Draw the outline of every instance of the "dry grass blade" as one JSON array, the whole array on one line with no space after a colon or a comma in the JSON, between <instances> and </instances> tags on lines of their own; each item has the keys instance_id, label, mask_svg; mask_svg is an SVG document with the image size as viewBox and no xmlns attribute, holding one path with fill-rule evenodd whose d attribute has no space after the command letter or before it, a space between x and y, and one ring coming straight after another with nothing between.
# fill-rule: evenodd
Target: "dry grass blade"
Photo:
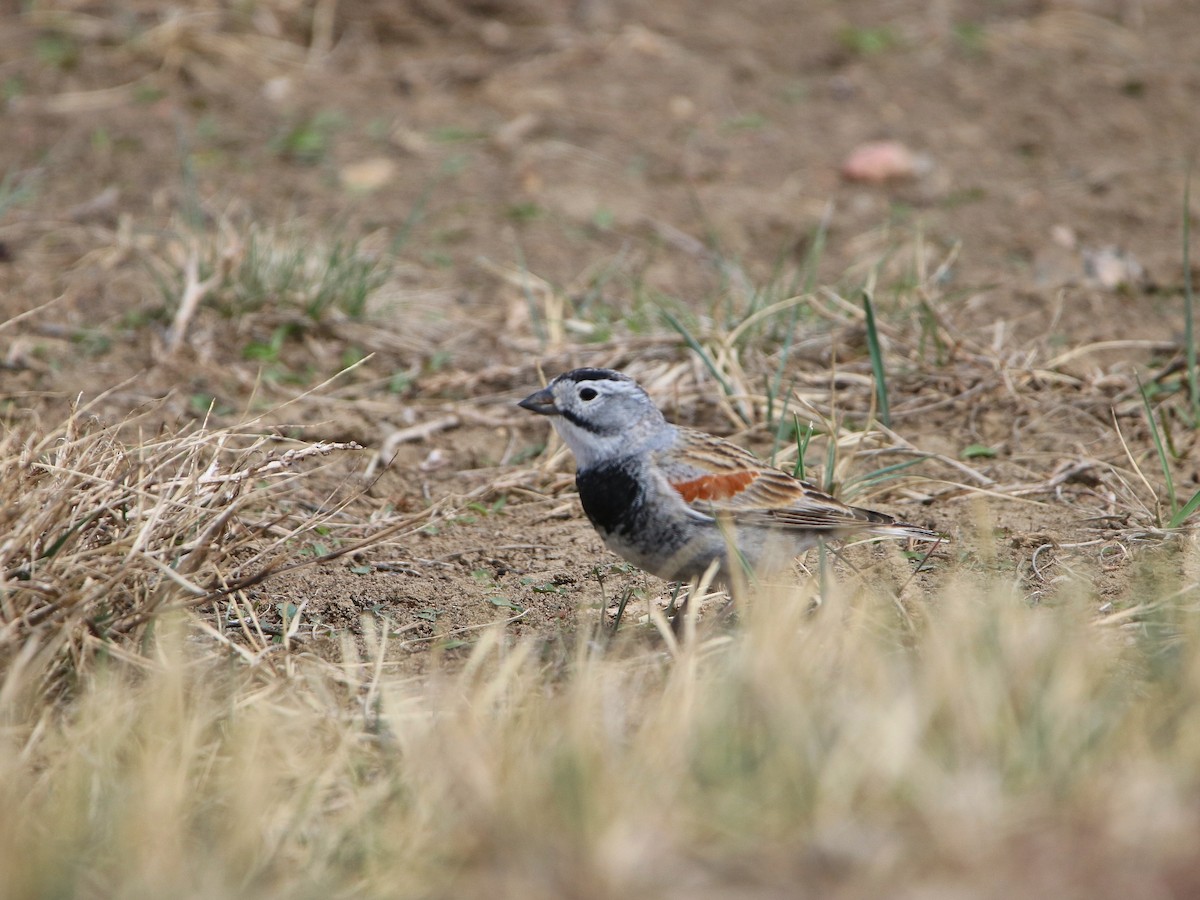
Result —
<instances>
[{"instance_id":1,"label":"dry grass blade","mask_svg":"<svg viewBox=\"0 0 1200 900\"><path fill-rule=\"evenodd\" d=\"M194 247L187 258L184 270L184 285L177 310L168 339L168 352L173 354L178 351L186 335L188 326L200 304L210 291L220 283L224 276L224 272L218 271L202 281L199 277L199 253Z\"/></svg>"},{"instance_id":2,"label":"dry grass blade","mask_svg":"<svg viewBox=\"0 0 1200 900\"><path fill-rule=\"evenodd\" d=\"M298 466L304 460L356 447L350 444L316 443L274 453L270 438L199 429L131 444L119 438L119 428L102 426L75 412L57 428L43 433L9 430L0 446L0 524L6 536L0 546L0 660L17 660L29 645L49 647L78 671L91 657L84 640L89 635L105 645L135 640L160 609L205 598L238 568L233 558L254 545L254 531L246 517L269 494L300 476ZM299 522L292 526L293 537L302 533L313 523Z\"/></svg>"}]
</instances>

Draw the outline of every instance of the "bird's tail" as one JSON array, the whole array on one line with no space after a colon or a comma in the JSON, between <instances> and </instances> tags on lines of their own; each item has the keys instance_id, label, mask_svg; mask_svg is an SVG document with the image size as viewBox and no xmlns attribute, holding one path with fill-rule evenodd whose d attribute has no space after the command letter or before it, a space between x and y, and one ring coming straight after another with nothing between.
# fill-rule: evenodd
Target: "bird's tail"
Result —
<instances>
[{"instance_id":1,"label":"bird's tail","mask_svg":"<svg viewBox=\"0 0 1200 900\"><path fill-rule=\"evenodd\" d=\"M874 526L867 531L872 537L900 539L908 539L922 541L931 541L948 542L949 538L947 536L922 527L896 521L890 524Z\"/></svg>"},{"instance_id":2,"label":"bird's tail","mask_svg":"<svg viewBox=\"0 0 1200 900\"><path fill-rule=\"evenodd\" d=\"M924 541L949 541L946 536L922 527L898 520L888 514L866 509L859 508L855 510L871 523L865 530L869 536L879 538L904 539Z\"/></svg>"}]
</instances>

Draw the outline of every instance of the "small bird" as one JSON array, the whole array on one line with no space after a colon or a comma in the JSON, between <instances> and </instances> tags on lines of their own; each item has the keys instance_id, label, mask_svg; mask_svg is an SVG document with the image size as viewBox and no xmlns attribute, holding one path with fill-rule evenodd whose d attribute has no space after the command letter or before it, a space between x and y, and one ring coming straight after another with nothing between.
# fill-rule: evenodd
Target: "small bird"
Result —
<instances>
[{"instance_id":1,"label":"small bird","mask_svg":"<svg viewBox=\"0 0 1200 900\"><path fill-rule=\"evenodd\" d=\"M665 580L686 581L702 576L714 560L720 563L716 581L729 585L733 561L761 575L788 566L795 556L826 538L862 536L940 541L940 535L875 511L849 506L786 472L763 464L750 452L717 436L668 423L644 389L630 376L605 368L578 368L555 377L548 386L521 400L519 406L550 418L577 461L576 483L584 511L608 548L640 568Z\"/></svg>"}]
</instances>

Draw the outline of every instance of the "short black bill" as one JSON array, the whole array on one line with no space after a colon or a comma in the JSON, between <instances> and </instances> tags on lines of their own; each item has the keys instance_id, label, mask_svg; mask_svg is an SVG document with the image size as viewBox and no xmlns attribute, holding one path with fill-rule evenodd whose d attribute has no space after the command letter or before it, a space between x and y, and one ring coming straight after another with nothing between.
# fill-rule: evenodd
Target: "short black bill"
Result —
<instances>
[{"instance_id":1,"label":"short black bill","mask_svg":"<svg viewBox=\"0 0 1200 900\"><path fill-rule=\"evenodd\" d=\"M523 408L542 415L555 415L560 414L551 391L548 388L535 392L517 404Z\"/></svg>"}]
</instances>

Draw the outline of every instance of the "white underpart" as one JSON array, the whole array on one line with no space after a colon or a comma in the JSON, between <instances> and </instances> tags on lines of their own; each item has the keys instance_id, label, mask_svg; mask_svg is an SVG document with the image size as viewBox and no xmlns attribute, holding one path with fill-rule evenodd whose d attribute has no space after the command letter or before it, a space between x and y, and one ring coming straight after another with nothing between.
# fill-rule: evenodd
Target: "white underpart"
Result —
<instances>
[{"instance_id":1,"label":"white underpart","mask_svg":"<svg viewBox=\"0 0 1200 900\"><path fill-rule=\"evenodd\" d=\"M582 470L607 461L618 459L625 455L623 451L624 438L620 435L608 436L599 435L578 426L561 416L555 416L552 421L557 432L575 456L577 468Z\"/></svg>"}]
</instances>

